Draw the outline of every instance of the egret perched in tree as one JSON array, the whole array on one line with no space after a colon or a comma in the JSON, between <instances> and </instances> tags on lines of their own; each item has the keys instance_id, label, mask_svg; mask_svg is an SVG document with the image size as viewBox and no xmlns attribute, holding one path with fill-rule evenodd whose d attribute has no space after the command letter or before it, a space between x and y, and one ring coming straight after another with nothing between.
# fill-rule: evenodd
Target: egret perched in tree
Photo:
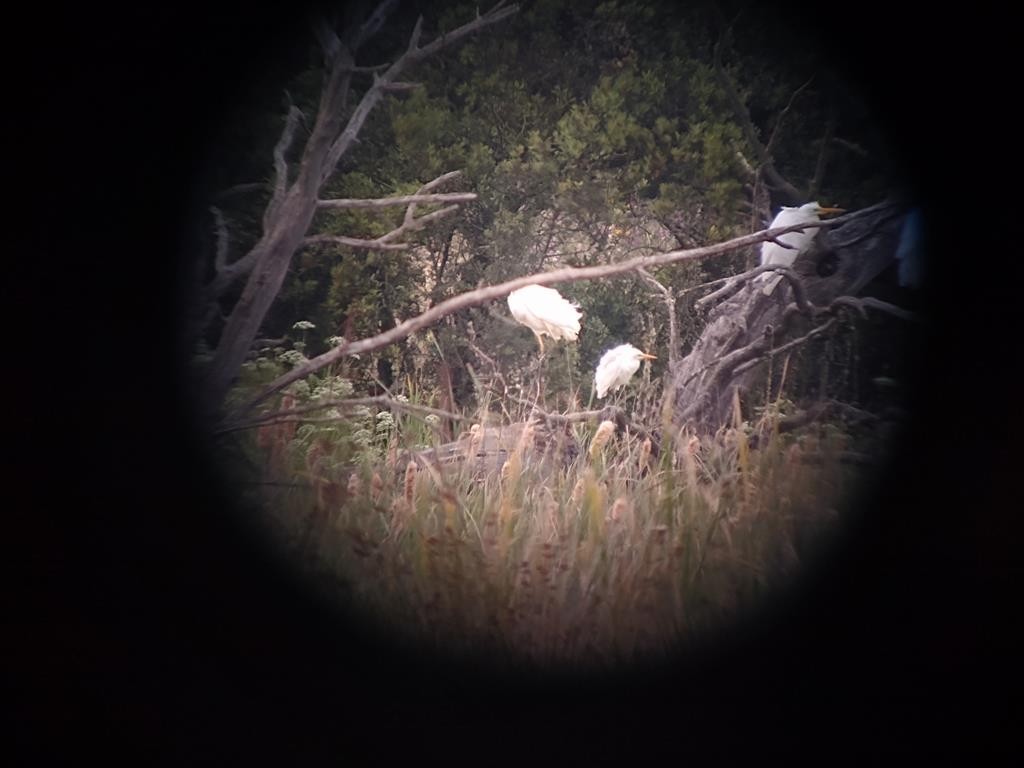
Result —
<instances>
[{"instance_id":1,"label":"egret perched in tree","mask_svg":"<svg viewBox=\"0 0 1024 768\"><path fill-rule=\"evenodd\" d=\"M508 297L508 305L514 319L532 330L538 342L542 355L544 351L542 335L546 334L554 339L576 340L580 331L580 313L577 305L571 303L560 295L557 290L535 284L531 284L511 292Z\"/></svg>"},{"instance_id":2,"label":"egret perched in tree","mask_svg":"<svg viewBox=\"0 0 1024 768\"><path fill-rule=\"evenodd\" d=\"M623 344L608 351L603 355L597 367L594 379L598 397L603 399L609 390L617 390L626 385L639 368L642 360L653 360L657 358L636 348L630 344Z\"/></svg>"},{"instance_id":3,"label":"egret perched in tree","mask_svg":"<svg viewBox=\"0 0 1024 768\"><path fill-rule=\"evenodd\" d=\"M787 248L770 241L763 241L761 252L761 265L773 265L792 266L798 256L809 248L819 229L813 228L800 231L794 231L778 236L776 240L791 247ZM811 202L798 207L783 207L769 225L769 229L819 221L822 214L843 212L845 209L823 207L817 202ZM770 278L763 290L764 295L771 295L777 285L783 278L779 273Z\"/></svg>"}]
</instances>

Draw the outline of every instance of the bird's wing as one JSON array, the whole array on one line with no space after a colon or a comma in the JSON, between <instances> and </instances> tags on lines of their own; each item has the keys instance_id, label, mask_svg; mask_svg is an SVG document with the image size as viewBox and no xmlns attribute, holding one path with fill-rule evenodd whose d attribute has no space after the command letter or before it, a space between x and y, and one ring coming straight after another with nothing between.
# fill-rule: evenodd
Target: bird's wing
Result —
<instances>
[{"instance_id":1,"label":"bird's wing","mask_svg":"<svg viewBox=\"0 0 1024 768\"><path fill-rule=\"evenodd\" d=\"M524 317L520 321L537 329L542 329L554 338L576 339L580 331L580 320L581 314L576 306L564 298L555 290L536 285L528 294L524 295L520 307L520 311Z\"/></svg>"},{"instance_id":2,"label":"bird's wing","mask_svg":"<svg viewBox=\"0 0 1024 768\"><path fill-rule=\"evenodd\" d=\"M775 238L780 242L793 247L787 248L783 247L774 242L763 241L761 251L761 265L774 264L790 266L794 263L798 255L807 249L819 230L815 228L807 230L786 233ZM784 208L769 225L769 229L819 221L820 219L816 214L803 212L798 209L792 209Z\"/></svg>"}]
</instances>

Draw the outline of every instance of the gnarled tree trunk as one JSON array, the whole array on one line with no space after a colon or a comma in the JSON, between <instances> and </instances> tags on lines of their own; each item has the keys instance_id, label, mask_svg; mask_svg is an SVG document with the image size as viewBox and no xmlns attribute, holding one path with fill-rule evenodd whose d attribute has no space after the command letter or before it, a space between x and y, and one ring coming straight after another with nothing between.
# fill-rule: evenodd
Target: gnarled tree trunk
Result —
<instances>
[{"instance_id":1,"label":"gnarled tree trunk","mask_svg":"<svg viewBox=\"0 0 1024 768\"><path fill-rule=\"evenodd\" d=\"M674 423L710 433L725 425L730 419L735 391L745 392L762 372L758 363L787 343L820 329L823 318L843 307L882 309L899 314L899 309L875 300L856 301L854 297L894 261L906 209L895 203L883 203L864 210L861 215L833 229L819 231L812 248L799 256L793 266L794 278L781 281L772 295L762 293L768 278L739 276L701 302L706 306L720 300L709 311L707 325L690 353L681 359L670 374L674 400Z\"/></svg>"}]
</instances>

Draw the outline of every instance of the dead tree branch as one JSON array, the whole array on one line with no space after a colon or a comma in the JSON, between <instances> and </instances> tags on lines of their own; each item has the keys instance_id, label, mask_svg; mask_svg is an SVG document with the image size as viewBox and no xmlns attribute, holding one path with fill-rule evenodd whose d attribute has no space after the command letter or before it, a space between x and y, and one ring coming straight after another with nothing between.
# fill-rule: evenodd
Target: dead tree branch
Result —
<instances>
[{"instance_id":1,"label":"dead tree branch","mask_svg":"<svg viewBox=\"0 0 1024 768\"><path fill-rule=\"evenodd\" d=\"M781 131L784 120L790 111L798 96L810 85L814 78L814 74L810 78L794 91L783 110L779 113L774 127L765 148L765 154L770 158Z\"/></svg>"},{"instance_id":2,"label":"dead tree branch","mask_svg":"<svg viewBox=\"0 0 1024 768\"><path fill-rule=\"evenodd\" d=\"M210 408L220 408L269 309L277 297L295 253L301 248L318 208L318 195L335 171L343 155L351 148L371 111L399 80L400 75L410 66L519 10L516 5L505 7L503 1L489 11L422 47L418 44L423 21L418 21L407 50L380 74L374 73L374 80L352 111L348 105L351 78L356 68L355 56L364 42L379 31L396 0L383 0L361 26L351 22L341 37L324 25L316 33L327 56L327 71L314 122L297 165L294 180L290 181L285 155L301 115L295 107L289 110L287 121L274 153L275 179L272 199L263 216L263 234L247 255L219 275L216 287L246 271L247 281L224 326L210 365L206 368L200 385ZM439 211L416 220L421 226L446 214Z\"/></svg>"},{"instance_id":3,"label":"dead tree branch","mask_svg":"<svg viewBox=\"0 0 1024 768\"><path fill-rule=\"evenodd\" d=\"M366 239L337 235L315 235L304 238L302 242L304 246L327 243L346 246L354 248L385 250L406 250L411 246L407 243L389 243L382 238Z\"/></svg>"},{"instance_id":4,"label":"dead tree branch","mask_svg":"<svg viewBox=\"0 0 1024 768\"><path fill-rule=\"evenodd\" d=\"M815 327L807 333L797 338L791 340L777 347L769 349L764 352L757 358L737 366L732 369L732 375L738 375L763 362L772 356L785 352L794 348L825 332L829 328L836 322L836 318L832 317L820 325Z\"/></svg>"},{"instance_id":5,"label":"dead tree branch","mask_svg":"<svg viewBox=\"0 0 1024 768\"><path fill-rule=\"evenodd\" d=\"M669 340L669 371L678 359L678 332L676 314L675 299L671 290L658 281L652 274L641 266L636 270L641 279L661 295L666 307L668 318Z\"/></svg>"},{"instance_id":6,"label":"dead tree branch","mask_svg":"<svg viewBox=\"0 0 1024 768\"><path fill-rule=\"evenodd\" d=\"M755 153L760 167L771 184L783 193L791 204L799 203L803 197L800 191L777 171L766 148L760 141L747 108L722 63L722 39L715 44L713 55L713 67L715 75L727 98L739 122L747 143Z\"/></svg>"},{"instance_id":7,"label":"dead tree branch","mask_svg":"<svg viewBox=\"0 0 1024 768\"><path fill-rule=\"evenodd\" d=\"M458 203L474 201L478 196L474 193L447 193L425 194L415 193L417 194L383 198L357 199L335 199L317 201L318 208L325 209L379 209L397 206L448 202L449 203Z\"/></svg>"},{"instance_id":8,"label":"dead tree branch","mask_svg":"<svg viewBox=\"0 0 1024 768\"><path fill-rule=\"evenodd\" d=\"M398 4L399 0L382 0L368 19L360 27L357 35L353 43L354 47L359 47L364 42L377 33L389 15Z\"/></svg>"},{"instance_id":9,"label":"dead tree branch","mask_svg":"<svg viewBox=\"0 0 1024 768\"><path fill-rule=\"evenodd\" d=\"M264 229L268 229L268 224L277 213L283 201L287 189L288 179L288 168L285 155L293 140L295 132L302 114L294 104L289 110L286 120L285 126L273 151L273 157L275 172L275 180L271 199L264 213L263 222Z\"/></svg>"},{"instance_id":10,"label":"dead tree branch","mask_svg":"<svg viewBox=\"0 0 1024 768\"><path fill-rule=\"evenodd\" d=\"M912 313L889 303L870 297L860 298L849 296L836 297L827 307L816 306L808 302L805 293L802 301L789 304L783 312L779 323L772 333L767 332L747 344L712 362L692 374L680 386L684 387L693 379L711 369L716 368L712 381L713 386L740 375L773 356L790 350L821 334L836 322L836 313L845 308L855 309L865 319L869 308L884 312L908 321L916 322L920 319ZM831 315L827 321L813 328L805 334L776 347L771 346L774 337L783 333L797 314L813 319L825 315ZM703 406L700 402L695 402L683 410L679 418L684 421ZM800 282L797 277L794 287Z\"/></svg>"},{"instance_id":11,"label":"dead tree branch","mask_svg":"<svg viewBox=\"0 0 1024 768\"><path fill-rule=\"evenodd\" d=\"M587 267L567 267L513 279L496 285L483 287L452 297L380 334L341 346L297 366L290 372L278 378L241 409L243 413L295 381L305 377L345 356L373 351L397 342L455 312L502 298L512 291L530 284L548 285L609 277L618 277L641 268L646 268L722 255L804 227L831 227L850 219L848 215L825 221L777 228L743 236L715 245L638 257L612 264Z\"/></svg>"},{"instance_id":12,"label":"dead tree branch","mask_svg":"<svg viewBox=\"0 0 1024 768\"><path fill-rule=\"evenodd\" d=\"M806 303L806 292L799 276L792 268L779 265L761 265L742 273L725 279L727 281L725 285L693 303L696 310L703 310L712 305L720 303L730 298L741 290L743 286L759 275L769 272L777 272L790 282L793 287L795 297L798 303Z\"/></svg>"},{"instance_id":13,"label":"dead tree branch","mask_svg":"<svg viewBox=\"0 0 1024 768\"><path fill-rule=\"evenodd\" d=\"M448 33L443 34L423 47L418 46L422 28L422 16L417 21L405 53L380 75L375 75L373 84L360 101L344 129L330 147L321 177L321 185L332 174L338 162L354 142L369 114L401 73L408 67L436 53L442 49L489 25L497 22L517 12L518 6L514 5L503 8L506 1L502 0L488 12ZM378 30L381 23L372 24L373 17L360 32L359 43ZM381 6L390 4L386 2Z\"/></svg>"}]
</instances>

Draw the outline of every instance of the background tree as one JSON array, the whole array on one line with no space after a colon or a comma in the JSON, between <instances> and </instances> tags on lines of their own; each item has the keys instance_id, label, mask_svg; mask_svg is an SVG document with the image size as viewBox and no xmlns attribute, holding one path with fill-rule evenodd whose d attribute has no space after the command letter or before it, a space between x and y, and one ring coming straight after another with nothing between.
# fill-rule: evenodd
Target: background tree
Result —
<instances>
[{"instance_id":1,"label":"background tree","mask_svg":"<svg viewBox=\"0 0 1024 768\"><path fill-rule=\"evenodd\" d=\"M612 264L634 256L703 245L764 227L778 205L812 194L852 209L876 201L892 179L884 146L854 91L811 38L753 10L729 17L712 4L679 8L654 2L565 2L540 0L505 22L500 36L466 41L457 54L425 62L417 69L419 87L377 109L328 188L337 197L361 197L381 188L410 192L448 168L463 168L465 186L478 195L458 219L446 219L422 234L416 248L385 252L331 241L308 245L285 280L280 302L266 318L263 336L281 338L300 317L314 322L304 354L322 354L338 337L365 339L468 289L559 266ZM757 247L717 258L680 264L624 280L576 282L563 291L584 308L584 330L578 342L547 359L548 406L572 408L587 400L594 365L608 346L627 341L663 351L653 373L660 377L699 340L706 316L695 308L701 284L743 271L757 260ZM453 409L476 406L480 376L495 385L492 362L500 361L503 384L521 390L534 369L534 346L498 303L456 311L430 330L386 350L344 360L344 371L358 389L377 393L397 382L412 382L425 400ZM324 231L381 233L397 223L347 209L324 214ZM436 16L441 29L472 14L470 5L447 8ZM799 383L801 366L795 357L789 381Z\"/></svg>"},{"instance_id":2,"label":"background tree","mask_svg":"<svg viewBox=\"0 0 1024 768\"><path fill-rule=\"evenodd\" d=\"M318 19L315 28L325 63L316 116L294 171L290 167L288 156L304 113L293 103L289 108L284 128L273 150L274 174L271 197L263 212L261 237L245 255L229 263L226 228L221 220L213 275L202 292L202 298L214 308L228 286L245 275L245 285L224 325L203 380L204 395L213 406L220 403L236 375L282 285L293 255L302 247L317 211L329 205L320 199L339 162L352 147L374 107L389 93L408 91L412 86L397 79L405 70L468 35L515 12L516 7L504 8L501 2L490 11L421 45L424 18L417 19L405 50L392 62L365 66L355 63L361 48L380 31L396 3L392 0L383 0L367 18L356 11L349 13L340 36L325 19ZM346 243L364 247L399 247L398 237L455 208L440 209L417 221L412 217L414 206L409 205L404 223L378 238L346 238ZM357 103L350 107L354 77L371 78ZM368 206L350 200L348 205L334 204L338 208L386 207L395 201ZM430 196L421 202L448 202L449 198ZM468 198L450 198L457 202Z\"/></svg>"}]
</instances>

